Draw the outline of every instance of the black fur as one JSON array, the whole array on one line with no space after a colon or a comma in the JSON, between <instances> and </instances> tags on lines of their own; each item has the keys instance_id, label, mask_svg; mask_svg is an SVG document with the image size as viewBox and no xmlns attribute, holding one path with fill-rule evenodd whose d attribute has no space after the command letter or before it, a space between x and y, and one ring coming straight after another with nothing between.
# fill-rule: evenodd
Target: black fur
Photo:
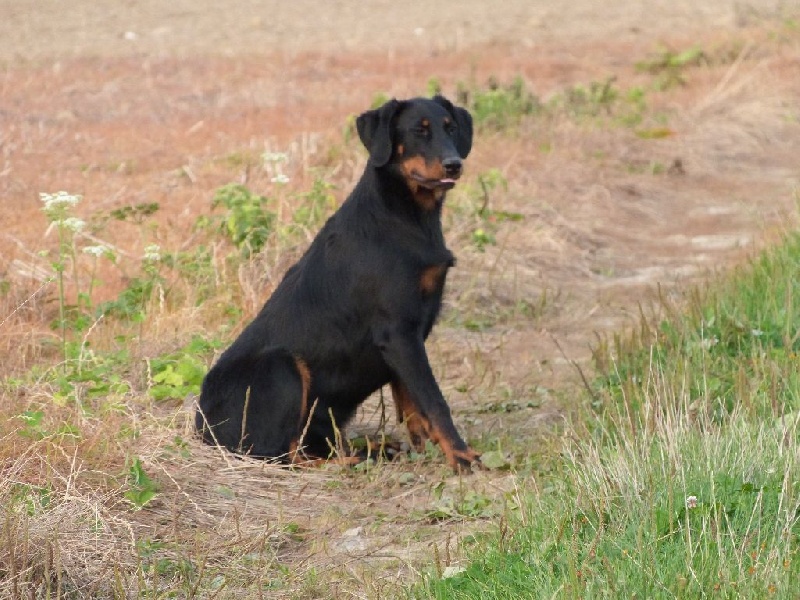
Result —
<instances>
[{"instance_id":1,"label":"black fur","mask_svg":"<svg viewBox=\"0 0 800 600\"><path fill-rule=\"evenodd\" d=\"M400 418L408 423L414 444L421 445L426 437L440 444L453 468L466 467L479 457L459 436L429 363L424 344L440 310L447 269L455 262L445 244L440 220L443 197L461 175L461 160L467 156L472 146L472 119L467 111L438 96L433 99L392 100L357 117L357 131L371 157L360 180L349 197L323 227L301 259L288 272L262 310L214 365L204 380L195 423L206 442L256 456L298 460L298 454L320 458L329 456L335 425L343 427L366 397L383 386L391 383Z\"/></svg>"}]
</instances>

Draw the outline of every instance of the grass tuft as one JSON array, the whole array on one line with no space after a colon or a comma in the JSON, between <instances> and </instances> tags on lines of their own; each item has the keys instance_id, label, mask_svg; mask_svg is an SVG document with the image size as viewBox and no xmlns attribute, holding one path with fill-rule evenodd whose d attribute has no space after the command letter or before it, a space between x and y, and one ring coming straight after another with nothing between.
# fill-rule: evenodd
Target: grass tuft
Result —
<instances>
[{"instance_id":1,"label":"grass tuft","mask_svg":"<svg viewBox=\"0 0 800 600\"><path fill-rule=\"evenodd\" d=\"M800 578L800 457L798 453L800 394L797 375L800 313L794 300L800 273L800 235L793 235L723 281L692 295L684 312L668 307L669 317L654 327L645 321L634 335L599 348L596 357L602 374L586 403L592 407L574 421L562 449L563 460L551 475L529 484L509 518L509 527L476 541L471 565L447 578L433 573L415 593L418 597L467 598L630 596L653 598L714 597L737 598L793 598Z\"/></svg>"}]
</instances>

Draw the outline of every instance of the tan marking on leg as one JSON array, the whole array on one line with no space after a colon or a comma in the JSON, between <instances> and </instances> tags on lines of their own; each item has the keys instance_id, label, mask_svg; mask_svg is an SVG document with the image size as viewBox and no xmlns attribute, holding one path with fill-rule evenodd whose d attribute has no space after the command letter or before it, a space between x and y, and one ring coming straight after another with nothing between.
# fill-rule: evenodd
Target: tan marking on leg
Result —
<instances>
[{"instance_id":1,"label":"tan marking on leg","mask_svg":"<svg viewBox=\"0 0 800 600\"><path fill-rule=\"evenodd\" d=\"M453 442L449 437L442 435L434 425L431 432L431 439L436 441L445 455L447 461L451 468L456 472L469 472L473 464L479 464L480 454L468 446L466 449L460 450L455 448Z\"/></svg>"},{"instance_id":2,"label":"tan marking on leg","mask_svg":"<svg viewBox=\"0 0 800 600\"><path fill-rule=\"evenodd\" d=\"M412 397L401 383L391 382L391 387L397 410L398 420L405 423L409 431L413 447L419 452L424 449L425 440L429 439L433 443L439 445L452 469L457 472L469 472L471 465L475 464L479 465L480 454L471 448L459 449L454 448L454 441L446 435L427 418L420 414Z\"/></svg>"},{"instance_id":3,"label":"tan marking on leg","mask_svg":"<svg viewBox=\"0 0 800 600\"><path fill-rule=\"evenodd\" d=\"M396 406L398 422L405 424L410 436L411 443L415 450L419 452L423 451L425 446L425 441L430 438L429 431L429 425L427 421L419 412L407 390L402 384L392 382L391 387L394 401Z\"/></svg>"},{"instance_id":4,"label":"tan marking on leg","mask_svg":"<svg viewBox=\"0 0 800 600\"><path fill-rule=\"evenodd\" d=\"M290 443L288 452L288 456L290 464L296 464L302 461L299 455L298 449L299 445L299 439L295 438Z\"/></svg>"},{"instance_id":5,"label":"tan marking on leg","mask_svg":"<svg viewBox=\"0 0 800 600\"><path fill-rule=\"evenodd\" d=\"M290 464L298 464L305 460L305 455L300 444L307 430L308 424L310 417L308 413L308 398L311 380L311 373L305 361L298 357L295 357L295 364L300 376L302 389L301 394L300 410L297 429L297 437L290 442L288 455Z\"/></svg>"},{"instance_id":6,"label":"tan marking on leg","mask_svg":"<svg viewBox=\"0 0 800 600\"><path fill-rule=\"evenodd\" d=\"M305 361L298 357L295 357L295 363L301 378L302 390L301 405L300 416L298 426L298 430L303 427L306 421L308 408L308 398L311 382L311 373Z\"/></svg>"}]
</instances>

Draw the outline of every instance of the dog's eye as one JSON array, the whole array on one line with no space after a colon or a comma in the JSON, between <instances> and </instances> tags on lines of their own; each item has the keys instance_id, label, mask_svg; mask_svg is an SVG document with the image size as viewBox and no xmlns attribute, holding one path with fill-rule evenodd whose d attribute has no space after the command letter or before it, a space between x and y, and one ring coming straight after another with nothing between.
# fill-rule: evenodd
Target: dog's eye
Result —
<instances>
[{"instance_id":1,"label":"dog's eye","mask_svg":"<svg viewBox=\"0 0 800 600\"><path fill-rule=\"evenodd\" d=\"M455 124L451 123L447 123L444 128L446 133L451 136L455 134L457 130L457 126Z\"/></svg>"}]
</instances>

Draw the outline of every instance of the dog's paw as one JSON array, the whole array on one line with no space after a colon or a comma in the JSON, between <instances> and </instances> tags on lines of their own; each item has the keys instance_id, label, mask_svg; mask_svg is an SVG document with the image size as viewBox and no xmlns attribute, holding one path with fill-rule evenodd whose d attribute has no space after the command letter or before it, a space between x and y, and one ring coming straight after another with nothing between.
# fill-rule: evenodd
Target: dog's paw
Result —
<instances>
[{"instance_id":1,"label":"dog's paw","mask_svg":"<svg viewBox=\"0 0 800 600\"><path fill-rule=\"evenodd\" d=\"M480 453L468 447L464 450L453 450L448 457L448 462L455 472L461 474L467 474L472 473L473 469L483 469L483 465L480 461Z\"/></svg>"}]
</instances>

